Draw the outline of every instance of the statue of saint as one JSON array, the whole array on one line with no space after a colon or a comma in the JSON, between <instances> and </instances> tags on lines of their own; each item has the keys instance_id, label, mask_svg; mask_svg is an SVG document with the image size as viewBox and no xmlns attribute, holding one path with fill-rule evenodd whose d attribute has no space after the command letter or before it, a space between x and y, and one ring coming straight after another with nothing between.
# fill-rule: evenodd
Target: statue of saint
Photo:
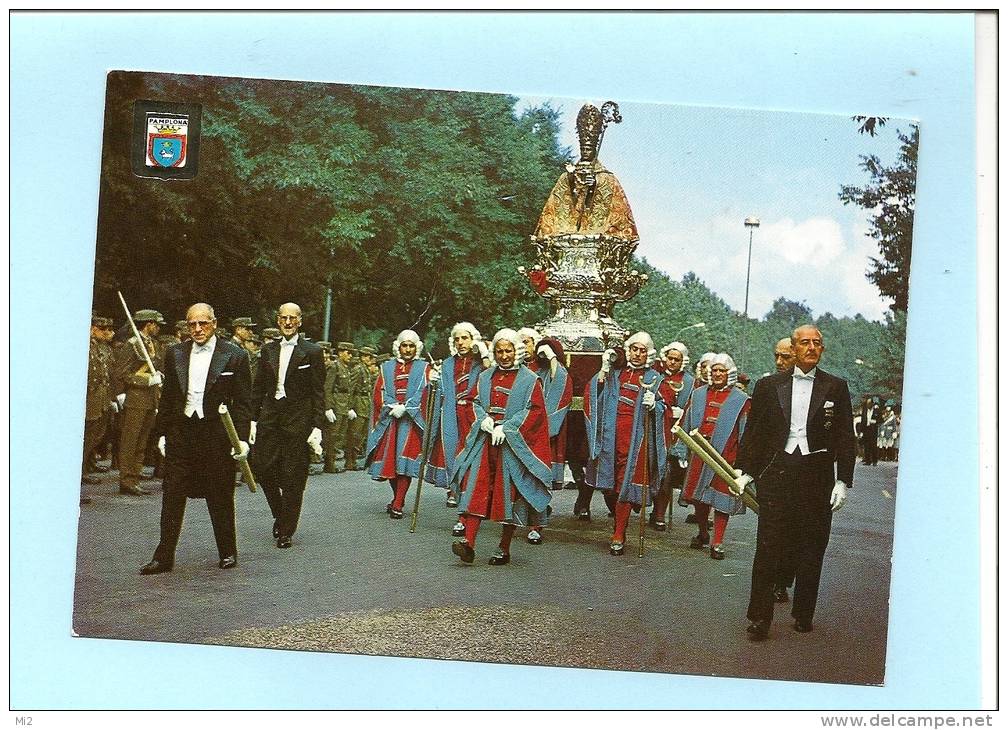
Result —
<instances>
[{"instance_id":1,"label":"statue of saint","mask_svg":"<svg viewBox=\"0 0 1008 730\"><path fill-rule=\"evenodd\" d=\"M604 167L598 159L598 153L605 128L610 121L621 122L616 103L606 102L600 109L588 103L581 108L576 121L581 157L575 165L569 164L558 180L548 198L541 214L534 236L540 238L568 234L600 234L634 242L640 239L627 198L616 176Z\"/></svg>"}]
</instances>

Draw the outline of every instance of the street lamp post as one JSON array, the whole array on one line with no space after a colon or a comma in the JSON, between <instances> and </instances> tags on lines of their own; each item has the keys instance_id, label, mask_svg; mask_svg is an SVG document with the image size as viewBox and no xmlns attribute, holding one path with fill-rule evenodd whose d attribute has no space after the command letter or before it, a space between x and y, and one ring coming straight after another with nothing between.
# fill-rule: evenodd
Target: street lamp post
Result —
<instances>
[{"instance_id":1,"label":"street lamp post","mask_svg":"<svg viewBox=\"0 0 1008 730\"><path fill-rule=\"evenodd\" d=\"M707 325L703 322L699 322L682 328L673 336L673 339L677 339L681 334L687 330L697 328L702 328Z\"/></svg>"},{"instance_id":2,"label":"street lamp post","mask_svg":"<svg viewBox=\"0 0 1008 730\"><path fill-rule=\"evenodd\" d=\"M745 296L743 331L740 355L740 364L744 363L746 353L748 322L748 307L749 289L751 266L751 258L753 235L754 229L758 228L760 224L760 220L754 216L750 216L745 219L744 224L749 230L749 241Z\"/></svg>"}]
</instances>

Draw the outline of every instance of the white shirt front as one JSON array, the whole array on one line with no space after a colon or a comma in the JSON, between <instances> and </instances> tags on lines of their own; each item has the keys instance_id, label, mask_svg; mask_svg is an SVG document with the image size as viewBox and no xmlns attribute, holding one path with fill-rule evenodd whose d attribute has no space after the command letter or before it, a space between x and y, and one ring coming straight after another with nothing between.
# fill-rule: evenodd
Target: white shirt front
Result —
<instances>
[{"instance_id":1,"label":"white shirt front","mask_svg":"<svg viewBox=\"0 0 1008 730\"><path fill-rule=\"evenodd\" d=\"M186 398L184 414L188 419L195 412L200 419L204 419L203 401L210 364L217 340L215 334L203 345L198 345L194 342L190 357Z\"/></svg>"},{"instance_id":2,"label":"white shirt front","mask_svg":"<svg viewBox=\"0 0 1008 730\"><path fill-rule=\"evenodd\" d=\"M291 340L281 339L280 344L280 355L277 388L274 396L276 400L280 400L286 396L284 384L289 363L298 340L298 336L296 333Z\"/></svg>"},{"instance_id":3,"label":"white shirt front","mask_svg":"<svg viewBox=\"0 0 1008 730\"><path fill-rule=\"evenodd\" d=\"M786 453L793 454L797 447L802 455L808 455L810 451L807 439L807 423L814 378L818 368L814 367L807 373L803 374L801 370L796 367L792 376L790 427L789 435L784 449Z\"/></svg>"}]
</instances>

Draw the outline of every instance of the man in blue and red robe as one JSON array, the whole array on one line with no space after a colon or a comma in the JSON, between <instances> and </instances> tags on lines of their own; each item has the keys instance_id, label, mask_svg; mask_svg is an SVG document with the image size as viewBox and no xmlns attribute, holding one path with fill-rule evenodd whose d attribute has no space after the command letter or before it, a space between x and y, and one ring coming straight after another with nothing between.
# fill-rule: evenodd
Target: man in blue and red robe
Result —
<instances>
[{"instance_id":1,"label":"man in blue and red robe","mask_svg":"<svg viewBox=\"0 0 1008 730\"><path fill-rule=\"evenodd\" d=\"M420 356L424 344L413 330L403 330L392 345L393 358L382 364L374 389L370 426L365 455L366 465L375 481L388 480L394 495L386 510L392 519L401 519L403 515L403 504L412 478L418 478L421 464L423 436L427 426L424 416L428 394L427 385L428 364Z\"/></svg>"},{"instance_id":2,"label":"man in blue and red robe","mask_svg":"<svg viewBox=\"0 0 1008 730\"><path fill-rule=\"evenodd\" d=\"M428 481L447 490L446 507L457 508L459 494L453 490L449 478L456 457L473 423L472 403L479 375L489 364L489 353L478 330L469 322L459 322L452 329L449 339L450 356L441 363L439 374L439 401L436 407L432 435L436 437L432 450ZM453 535L460 536L465 531L462 523L458 521L453 529Z\"/></svg>"},{"instance_id":3,"label":"man in blue and red robe","mask_svg":"<svg viewBox=\"0 0 1008 730\"><path fill-rule=\"evenodd\" d=\"M650 365L656 355L651 337L645 332L638 332L626 340L626 367L611 369L612 351L607 351L603 356L602 370L586 385L584 404L589 450L589 460L586 472L586 484L600 490L609 490L615 494L615 528L610 544L610 555L623 555L629 513L634 506L640 507L646 486L648 490L647 501L652 502L661 484L666 460L665 405L660 389L661 377Z\"/></svg>"},{"instance_id":4,"label":"man in blue and red robe","mask_svg":"<svg viewBox=\"0 0 1008 730\"><path fill-rule=\"evenodd\" d=\"M504 565L510 562L510 544L516 527L545 523L547 507L551 497L552 468L549 435L549 425L541 382L529 369L520 364L518 357L524 346L516 332L504 328L494 336L493 349L496 364L479 376L476 395L473 404L473 424L450 473L450 482L460 495L460 519L464 526L464 538L453 543L452 550L463 562L470 563L474 561L476 537L482 519L491 519L504 524L498 549L490 559L490 565Z\"/></svg>"},{"instance_id":5,"label":"man in blue and red robe","mask_svg":"<svg viewBox=\"0 0 1008 730\"><path fill-rule=\"evenodd\" d=\"M710 384L701 386L693 392L681 424L683 431L698 430L729 463L734 463L750 406L750 397L734 385L737 371L733 361L726 353L715 354L710 360L709 371ZM683 497L695 505L698 534L689 545L695 549L703 549L710 540L708 521L710 510L714 508L714 536L710 549L711 559L721 559L725 557L722 543L729 516L744 513L746 509L741 499L730 491L729 486L695 455L691 455L682 493Z\"/></svg>"},{"instance_id":6,"label":"man in blue and red robe","mask_svg":"<svg viewBox=\"0 0 1008 730\"><path fill-rule=\"evenodd\" d=\"M670 434L672 427L677 424L693 390L694 376L688 369L689 353L686 345L677 341L664 346L660 352L661 363L656 363L655 369L663 375L662 393L666 398L666 434ZM657 496L649 520L651 527L660 532L666 529L665 516L675 488L682 488L686 469L687 453L684 445L678 443L668 449L668 459L662 487Z\"/></svg>"},{"instance_id":7,"label":"man in blue and red robe","mask_svg":"<svg viewBox=\"0 0 1008 730\"><path fill-rule=\"evenodd\" d=\"M549 425L553 475L552 490L563 489L566 457L567 425L567 416L572 400L572 383L566 368L561 363L564 358L563 345L555 338L542 338L536 330L526 327L517 331L525 347L524 364L540 379L543 389ZM533 523L526 539L531 544L542 544L541 525Z\"/></svg>"}]
</instances>

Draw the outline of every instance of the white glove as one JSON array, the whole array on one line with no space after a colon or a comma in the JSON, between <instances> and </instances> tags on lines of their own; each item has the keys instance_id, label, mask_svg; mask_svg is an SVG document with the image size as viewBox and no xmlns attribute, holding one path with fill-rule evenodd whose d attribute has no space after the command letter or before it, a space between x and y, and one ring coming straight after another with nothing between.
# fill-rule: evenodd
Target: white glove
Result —
<instances>
[{"instance_id":1,"label":"white glove","mask_svg":"<svg viewBox=\"0 0 1008 730\"><path fill-rule=\"evenodd\" d=\"M331 409L327 409L324 414L326 418L329 423L334 423L336 419L335 412Z\"/></svg>"},{"instance_id":2,"label":"white glove","mask_svg":"<svg viewBox=\"0 0 1008 730\"><path fill-rule=\"evenodd\" d=\"M490 355L487 345L481 340L475 343L475 349L482 359L488 359Z\"/></svg>"},{"instance_id":3,"label":"white glove","mask_svg":"<svg viewBox=\"0 0 1008 730\"><path fill-rule=\"evenodd\" d=\"M683 409L677 406L672 406L671 410L671 414L674 419L679 419L683 414Z\"/></svg>"},{"instance_id":4,"label":"white glove","mask_svg":"<svg viewBox=\"0 0 1008 730\"><path fill-rule=\"evenodd\" d=\"M486 416L481 423L480 428L487 433L492 433L496 425L494 419L490 416Z\"/></svg>"},{"instance_id":5,"label":"white glove","mask_svg":"<svg viewBox=\"0 0 1008 730\"><path fill-rule=\"evenodd\" d=\"M406 408L404 404L398 403L396 405L392 406L390 410L390 414L395 418L400 418L405 414Z\"/></svg>"},{"instance_id":6,"label":"white glove","mask_svg":"<svg viewBox=\"0 0 1008 730\"><path fill-rule=\"evenodd\" d=\"M318 428L313 428L309 436L306 441L312 448L316 455L321 455L323 452L321 444L322 442L322 431Z\"/></svg>"},{"instance_id":7,"label":"white glove","mask_svg":"<svg viewBox=\"0 0 1008 730\"><path fill-rule=\"evenodd\" d=\"M610 348L603 353L600 374L604 377L611 369L612 364L616 357L616 353L614 349Z\"/></svg>"},{"instance_id":8,"label":"white glove","mask_svg":"<svg viewBox=\"0 0 1008 730\"><path fill-rule=\"evenodd\" d=\"M248 441L248 443L254 445L256 441L257 425L256 421L250 421L250 431Z\"/></svg>"},{"instance_id":9,"label":"white glove","mask_svg":"<svg viewBox=\"0 0 1008 730\"><path fill-rule=\"evenodd\" d=\"M441 366L439 365L431 365L428 370L427 377L428 383L436 381L440 378Z\"/></svg>"},{"instance_id":10,"label":"white glove","mask_svg":"<svg viewBox=\"0 0 1008 730\"><path fill-rule=\"evenodd\" d=\"M148 386L160 386L163 382L163 375L160 371L156 371L156 372L148 376Z\"/></svg>"},{"instance_id":11,"label":"white glove","mask_svg":"<svg viewBox=\"0 0 1008 730\"><path fill-rule=\"evenodd\" d=\"M357 418L357 414L354 409L349 409L347 413L347 416L350 421L354 420Z\"/></svg>"},{"instance_id":12,"label":"white glove","mask_svg":"<svg viewBox=\"0 0 1008 730\"><path fill-rule=\"evenodd\" d=\"M247 458L249 451L249 444L244 441L239 441L239 447L237 453L233 447L232 450L232 458L236 460L244 460Z\"/></svg>"},{"instance_id":13,"label":"white glove","mask_svg":"<svg viewBox=\"0 0 1008 730\"><path fill-rule=\"evenodd\" d=\"M498 425L493 428L491 435L491 444L494 446L498 446L503 443L505 439L505 435L502 426Z\"/></svg>"},{"instance_id":14,"label":"white glove","mask_svg":"<svg viewBox=\"0 0 1008 730\"><path fill-rule=\"evenodd\" d=\"M166 454L166 437L163 435L158 438L157 447L163 458Z\"/></svg>"},{"instance_id":15,"label":"white glove","mask_svg":"<svg viewBox=\"0 0 1008 730\"><path fill-rule=\"evenodd\" d=\"M836 512L845 504L847 497L847 488L843 481L837 480L833 489L830 499L831 511Z\"/></svg>"},{"instance_id":16,"label":"white glove","mask_svg":"<svg viewBox=\"0 0 1008 730\"><path fill-rule=\"evenodd\" d=\"M646 389L642 397L642 402L645 407L649 410L653 410L655 407L656 397L654 392Z\"/></svg>"},{"instance_id":17,"label":"white glove","mask_svg":"<svg viewBox=\"0 0 1008 730\"><path fill-rule=\"evenodd\" d=\"M110 404L111 409L114 413L118 413L120 410L120 405L117 399L111 399Z\"/></svg>"},{"instance_id":18,"label":"white glove","mask_svg":"<svg viewBox=\"0 0 1008 730\"><path fill-rule=\"evenodd\" d=\"M557 355L549 344L543 344L538 347L537 354L542 356L549 360L555 360L557 357Z\"/></svg>"},{"instance_id":19,"label":"white glove","mask_svg":"<svg viewBox=\"0 0 1008 730\"><path fill-rule=\"evenodd\" d=\"M683 458L679 458L678 461L679 466L684 469L686 468L688 464L688 460Z\"/></svg>"},{"instance_id":20,"label":"white glove","mask_svg":"<svg viewBox=\"0 0 1008 730\"><path fill-rule=\"evenodd\" d=\"M118 404L120 409L124 408L124 404L126 396L125 393L121 393L116 396L115 400Z\"/></svg>"},{"instance_id":21,"label":"white glove","mask_svg":"<svg viewBox=\"0 0 1008 730\"><path fill-rule=\"evenodd\" d=\"M741 496L743 493L746 485L754 481L753 477L744 473L741 469L734 469L736 479L728 484L729 490L734 496Z\"/></svg>"}]
</instances>

